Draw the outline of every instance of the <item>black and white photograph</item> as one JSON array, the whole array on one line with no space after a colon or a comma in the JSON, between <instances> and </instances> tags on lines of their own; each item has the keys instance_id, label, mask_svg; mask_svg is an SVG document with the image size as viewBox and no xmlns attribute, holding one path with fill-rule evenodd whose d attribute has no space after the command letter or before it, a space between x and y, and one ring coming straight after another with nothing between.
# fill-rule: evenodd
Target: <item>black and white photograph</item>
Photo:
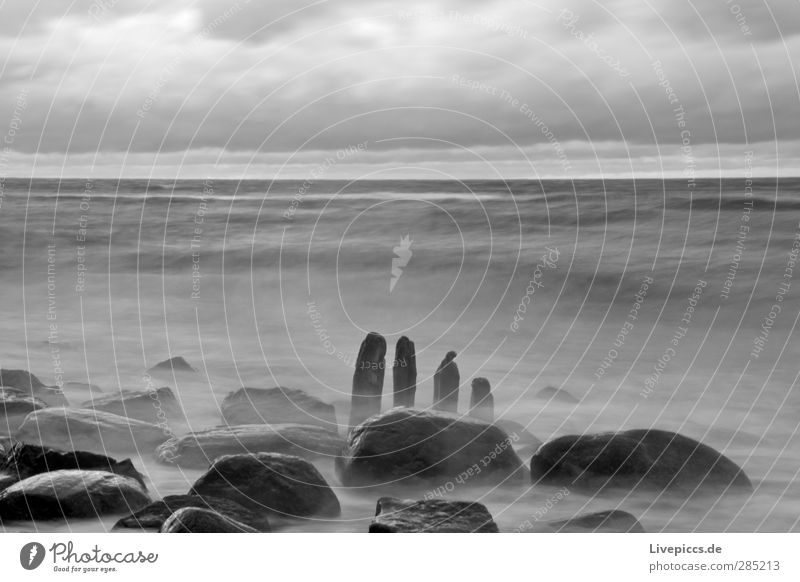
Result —
<instances>
[{"instance_id":1,"label":"black and white photograph","mask_svg":"<svg viewBox=\"0 0 800 582\"><path fill-rule=\"evenodd\" d=\"M783 581L800 575L790 549L800 526L800 8L798 0L162 0L4 0L0 4L0 572L13 578L69 576L120 580L223 573L240 580L266 559L273 575L353 580L387 570L388 579L606 575L621 580L745 577ZM530 536L358 536L370 533L498 533ZM247 533L251 536L165 536L161 533Z\"/></svg>"}]
</instances>

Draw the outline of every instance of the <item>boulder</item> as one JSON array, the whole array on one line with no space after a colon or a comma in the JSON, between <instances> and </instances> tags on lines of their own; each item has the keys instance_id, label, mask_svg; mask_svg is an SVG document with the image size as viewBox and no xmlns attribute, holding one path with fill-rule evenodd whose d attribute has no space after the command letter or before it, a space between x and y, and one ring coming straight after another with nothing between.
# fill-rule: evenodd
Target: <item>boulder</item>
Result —
<instances>
[{"instance_id":1,"label":"boulder","mask_svg":"<svg viewBox=\"0 0 800 582\"><path fill-rule=\"evenodd\" d=\"M580 400L565 390L558 388L547 386L539 391L536 395L536 398L544 400L553 401L568 404L576 404L580 402Z\"/></svg>"},{"instance_id":2,"label":"boulder","mask_svg":"<svg viewBox=\"0 0 800 582\"><path fill-rule=\"evenodd\" d=\"M393 402L394 406L414 407L415 400L417 376L415 346L413 342L405 336L401 336L396 345L395 358L393 368L393 390L394 398Z\"/></svg>"},{"instance_id":3,"label":"boulder","mask_svg":"<svg viewBox=\"0 0 800 582\"><path fill-rule=\"evenodd\" d=\"M26 416L30 413L48 407L45 402L29 394L13 388L0 388L0 429L12 432L16 431Z\"/></svg>"},{"instance_id":4,"label":"boulder","mask_svg":"<svg viewBox=\"0 0 800 582\"><path fill-rule=\"evenodd\" d=\"M472 379L471 388L471 394L469 414L474 417L491 423L494 419L494 399L491 393L491 385L487 378L479 378Z\"/></svg>"},{"instance_id":5,"label":"boulder","mask_svg":"<svg viewBox=\"0 0 800 582\"><path fill-rule=\"evenodd\" d=\"M70 450L85 450L104 454L110 451L128 452L143 449L149 451L168 438L158 425L92 409L46 408L27 415L15 438L21 441Z\"/></svg>"},{"instance_id":6,"label":"boulder","mask_svg":"<svg viewBox=\"0 0 800 582\"><path fill-rule=\"evenodd\" d=\"M497 533L499 530L491 515L485 506L477 502L451 501L437 499L416 501L399 499L390 497L382 497L377 501L376 515L369 527L369 533Z\"/></svg>"},{"instance_id":7,"label":"boulder","mask_svg":"<svg viewBox=\"0 0 800 582\"><path fill-rule=\"evenodd\" d=\"M455 413L458 408L458 401L460 381L460 376L457 364L454 361L457 355L455 351L449 351L440 364L434 375L434 390L433 407L438 410Z\"/></svg>"},{"instance_id":8,"label":"boulder","mask_svg":"<svg viewBox=\"0 0 800 582\"><path fill-rule=\"evenodd\" d=\"M183 419L183 414L180 406L170 387L162 387L155 390L139 390L135 391L123 390L118 393L95 398L84 403L83 408L98 410L115 414L156 424L162 424Z\"/></svg>"},{"instance_id":9,"label":"boulder","mask_svg":"<svg viewBox=\"0 0 800 582\"><path fill-rule=\"evenodd\" d=\"M158 363L147 370L147 373L154 376L170 376L174 373L180 374L184 374L188 373L192 374L198 371L193 367L180 355Z\"/></svg>"},{"instance_id":10,"label":"boulder","mask_svg":"<svg viewBox=\"0 0 800 582\"><path fill-rule=\"evenodd\" d=\"M720 493L732 489L753 490L750 481L740 467L717 451L690 438L671 432L653 429L638 429L625 431L560 437L542 445L531 459L532 482L572 487L593 492L609 489L642 489L691 493L697 492Z\"/></svg>"},{"instance_id":11,"label":"boulder","mask_svg":"<svg viewBox=\"0 0 800 582\"><path fill-rule=\"evenodd\" d=\"M258 530L211 510L193 507L187 507L178 510L167 518L160 530L160 533L258 533Z\"/></svg>"},{"instance_id":12,"label":"boulder","mask_svg":"<svg viewBox=\"0 0 800 582\"><path fill-rule=\"evenodd\" d=\"M106 456L84 451L63 451L32 444L16 443L6 454L0 462L0 476L13 477L15 481L25 479L34 475L50 471L73 469L92 470L100 470L117 474L132 478L145 488L144 478L134 467L130 459L119 461Z\"/></svg>"},{"instance_id":13,"label":"boulder","mask_svg":"<svg viewBox=\"0 0 800 582\"><path fill-rule=\"evenodd\" d=\"M386 340L383 336L375 332L370 332L362 341L356 361L352 384L351 406L349 426L355 426L370 416L380 412L385 371Z\"/></svg>"},{"instance_id":14,"label":"boulder","mask_svg":"<svg viewBox=\"0 0 800 582\"><path fill-rule=\"evenodd\" d=\"M513 450L511 439L498 427L476 419L464 418L442 412L398 407L372 417L353 429L349 435L343 453L336 461L337 475L346 486L387 484L396 481L420 481L444 483L460 477L476 482L498 483L521 474L522 461Z\"/></svg>"},{"instance_id":15,"label":"boulder","mask_svg":"<svg viewBox=\"0 0 800 582\"><path fill-rule=\"evenodd\" d=\"M195 482L189 494L218 497L229 499L255 511L265 511L286 517L308 518L313 517L337 517L340 513L340 504L335 494L318 470L309 462L298 457L273 453L250 454L225 456L217 459L204 475Z\"/></svg>"},{"instance_id":16,"label":"boulder","mask_svg":"<svg viewBox=\"0 0 800 582\"><path fill-rule=\"evenodd\" d=\"M344 444L344 439L334 432L317 426L290 424L281 424L271 425L259 424L255 425L223 426L196 432L166 441L156 449L156 457L159 462L185 467L206 469L216 458L225 455L265 452L271 452L295 455L308 459L323 457L334 457L340 453Z\"/></svg>"},{"instance_id":17,"label":"boulder","mask_svg":"<svg viewBox=\"0 0 800 582\"><path fill-rule=\"evenodd\" d=\"M103 471L59 470L36 475L18 482L0 492L0 520L41 520L71 518L86 518L131 511L149 503L149 498L140 484L133 479L120 475Z\"/></svg>"},{"instance_id":18,"label":"boulder","mask_svg":"<svg viewBox=\"0 0 800 582\"><path fill-rule=\"evenodd\" d=\"M335 407L299 389L282 387L266 388L244 388L227 394L221 405L222 419L229 425L264 424L287 424L316 425L334 431L338 430Z\"/></svg>"},{"instance_id":19,"label":"boulder","mask_svg":"<svg viewBox=\"0 0 800 582\"><path fill-rule=\"evenodd\" d=\"M626 511L617 510L604 511L580 515L566 520L545 522L547 527L551 532L568 533L598 532L607 533L645 533L643 526L635 517Z\"/></svg>"},{"instance_id":20,"label":"boulder","mask_svg":"<svg viewBox=\"0 0 800 582\"><path fill-rule=\"evenodd\" d=\"M44 402L49 406L69 406L68 401L62 389L57 386L45 386L36 376L25 370L9 370L5 369L0 371L0 387L13 388L18 390L23 393L39 399Z\"/></svg>"},{"instance_id":21,"label":"boulder","mask_svg":"<svg viewBox=\"0 0 800 582\"><path fill-rule=\"evenodd\" d=\"M113 528L152 529L160 529L169 516L174 512L184 508L198 508L210 510L246 525L258 531L267 532L272 531L267 517L254 512L231 500L227 499L207 496L203 497L195 495L171 495L150 504L127 516L122 518L115 524Z\"/></svg>"}]
</instances>

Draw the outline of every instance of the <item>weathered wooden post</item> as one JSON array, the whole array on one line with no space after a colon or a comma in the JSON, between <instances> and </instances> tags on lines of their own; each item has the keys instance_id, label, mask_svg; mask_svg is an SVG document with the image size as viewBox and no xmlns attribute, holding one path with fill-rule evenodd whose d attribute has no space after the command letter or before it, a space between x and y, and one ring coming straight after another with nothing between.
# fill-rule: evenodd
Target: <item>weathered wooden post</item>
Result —
<instances>
[{"instance_id":1,"label":"weathered wooden post","mask_svg":"<svg viewBox=\"0 0 800 582\"><path fill-rule=\"evenodd\" d=\"M395 359L393 367L393 380L394 406L413 407L415 403L415 399L417 375L415 349L414 343L407 336L402 336L398 341L396 345Z\"/></svg>"},{"instance_id":2,"label":"weathered wooden post","mask_svg":"<svg viewBox=\"0 0 800 582\"><path fill-rule=\"evenodd\" d=\"M494 402L491 390L490 382L485 378L480 377L472 379L471 387L470 416L483 420L490 423L494 421Z\"/></svg>"},{"instance_id":3,"label":"weathered wooden post","mask_svg":"<svg viewBox=\"0 0 800 582\"><path fill-rule=\"evenodd\" d=\"M434 408L448 412L457 412L458 406L458 394L460 382L460 376L457 365L454 361L457 354L453 351L449 351L440 364L434 376Z\"/></svg>"},{"instance_id":4,"label":"weathered wooden post","mask_svg":"<svg viewBox=\"0 0 800 582\"><path fill-rule=\"evenodd\" d=\"M380 412L385 369L386 342L383 336L371 331L362 342L355 365L352 389L350 420L350 426L356 426L369 417Z\"/></svg>"}]
</instances>

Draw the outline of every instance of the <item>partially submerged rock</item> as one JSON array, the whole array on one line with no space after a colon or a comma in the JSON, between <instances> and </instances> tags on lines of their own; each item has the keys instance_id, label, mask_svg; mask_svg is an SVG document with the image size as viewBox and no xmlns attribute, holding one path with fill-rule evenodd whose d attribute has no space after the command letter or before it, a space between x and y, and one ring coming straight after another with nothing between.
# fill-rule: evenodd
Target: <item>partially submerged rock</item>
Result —
<instances>
[{"instance_id":1,"label":"partially submerged rock","mask_svg":"<svg viewBox=\"0 0 800 582\"><path fill-rule=\"evenodd\" d=\"M0 371L0 387L13 388L18 390L23 393L39 399L44 402L49 406L68 406L69 403L62 389L57 386L47 386L39 380L36 376L25 370L12 370L4 369Z\"/></svg>"},{"instance_id":2,"label":"partially submerged rock","mask_svg":"<svg viewBox=\"0 0 800 582\"><path fill-rule=\"evenodd\" d=\"M159 462L194 468L206 468L217 458L224 455L265 452L271 452L295 455L309 459L321 457L334 457L339 454L345 441L335 432L316 426L292 424L279 424L271 425L259 424L255 425L224 426L196 432L166 441L156 449L156 457Z\"/></svg>"},{"instance_id":3,"label":"partially submerged rock","mask_svg":"<svg viewBox=\"0 0 800 582\"><path fill-rule=\"evenodd\" d=\"M6 430L10 432L15 432L28 414L47 407L45 402L29 394L13 388L0 388L0 430Z\"/></svg>"},{"instance_id":4,"label":"partially submerged rock","mask_svg":"<svg viewBox=\"0 0 800 582\"><path fill-rule=\"evenodd\" d=\"M390 497L382 497L377 502L376 515L369 527L369 533L407 533L416 532L439 533L495 533L499 531L491 515L485 506L477 502L449 501L438 499L416 501L399 499Z\"/></svg>"},{"instance_id":5,"label":"partially submerged rock","mask_svg":"<svg viewBox=\"0 0 800 582\"><path fill-rule=\"evenodd\" d=\"M580 400L565 390L560 388L556 388L552 386L547 386L539 391L536 395L536 398L544 400L553 401L568 404L576 404L580 402Z\"/></svg>"},{"instance_id":6,"label":"partially submerged rock","mask_svg":"<svg viewBox=\"0 0 800 582\"><path fill-rule=\"evenodd\" d=\"M187 373L195 374L197 370L193 367L180 355L158 363L146 371L149 375L160 376L170 375L174 373L186 374Z\"/></svg>"},{"instance_id":7,"label":"partially submerged rock","mask_svg":"<svg viewBox=\"0 0 800 582\"><path fill-rule=\"evenodd\" d=\"M460 374L455 359L457 355L455 351L449 351L440 364L434 375L434 391L433 406L435 409L447 412L456 413L458 408L458 401L460 381Z\"/></svg>"},{"instance_id":8,"label":"partially submerged rock","mask_svg":"<svg viewBox=\"0 0 800 582\"><path fill-rule=\"evenodd\" d=\"M155 424L168 424L173 421L180 421L183 417L182 410L174 394L170 388L165 386L154 390L123 390L115 394L111 394L91 399L83 404L84 408L103 411Z\"/></svg>"},{"instance_id":9,"label":"partially submerged rock","mask_svg":"<svg viewBox=\"0 0 800 582\"><path fill-rule=\"evenodd\" d=\"M258 530L211 510L193 507L187 507L178 510L167 518L160 530L160 533L258 533Z\"/></svg>"},{"instance_id":10,"label":"partially submerged rock","mask_svg":"<svg viewBox=\"0 0 800 582\"><path fill-rule=\"evenodd\" d=\"M322 517L337 517L340 513L340 504L335 494L318 470L309 462L298 457L273 453L252 454L224 456L216 460L206 473L195 482L189 494L227 498L255 511L265 511L285 517L299 518Z\"/></svg>"},{"instance_id":11,"label":"partially submerged rock","mask_svg":"<svg viewBox=\"0 0 800 582\"><path fill-rule=\"evenodd\" d=\"M415 480L444 483L459 478L473 482L486 482L497 483L518 476L523 463L513 450L513 441L498 427L476 419L464 418L442 412L400 408L393 409L370 418L352 430L348 437L345 450L336 463L337 475L346 486L388 484L396 481Z\"/></svg>"},{"instance_id":12,"label":"partially submerged rock","mask_svg":"<svg viewBox=\"0 0 800 582\"><path fill-rule=\"evenodd\" d=\"M18 482L0 492L0 520L44 520L70 518L87 518L135 510L147 504L150 500L141 485L133 479L120 475L103 471L59 470L36 475Z\"/></svg>"},{"instance_id":13,"label":"partially submerged rock","mask_svg":"<svg viewBox=\"0 0 800 582\"><path fill-rule=\"evenodd\" d=\"M395 358L393 368L393 382L394 406L398 406L413 407L415 403L417 376L415 345L407 336L401 336L396 345Z\"/></svg>"},{"instance_id":14,"label":"partially submerged rock","mask_svg":"<svg viewBox=\"0 0 800 582\"><path fill-rule=\"evenodd\" d=\"M314 425L336 431L338 427L335 408L331 405L299 389L280 387L270 388L251 388L245 387L228 394L221 404L221 411L224 422L230 425L263 424L291 424Z\"/></svg>"},{"instance_id":15,"label":"partially submerged rock","mask_svg":"<svg viewBox=\"0 0 800 582\"><path fill-rule=\"evenodd\" d=\"M355 426L370 416L379 412L381 408L382 394L385 370L386 341L383 336L375 332L370 332L362 342L356 361L352 384L352 394L349 426Z\"/></svg>"},{"instance_id":16,"label":"partially submerged rock","mask_svg":"<svg viewBox=\"0 0 800 582\"><path fill-rule=\"evenodd\" d=\"M127 516L122 518L115 524L113 528L151 529L160 529L169 516L173 513L183 508L198 508L210 510L262 532L267 532L271 530L269 521L266 515L254 512L231 500L211 496L183 495L171 495L150 504Z\"/></svg>"},{"instance_id":17,"label":"partially submerged rock","mask_svg":"<svg viewBox=\"0 0 800 582\"><path fill-rule=\"evenodd\" d=\"M645 533L645 529L635 517L626 511L618 510L609 510L580 515L566 520L546 522L546 526L551 532L568 533L598 532L607 533Z\"/></svg>"},{"instance_id":18,"label":"partially submerged rock","mask_svg":"<svg viewBox=\"0 0 800 582\"><path fill-rule=\"evenodd\" d=\"M104 454L115 451L124 452L143 450L150 451L167 438L162 429L157 425L105 412L90 409L46 408L27 415L16 436L17 440L70 450L85 450Z\"/></svg>"},{"instance_id":19,"label":"partially submerged rock","mask_svg":"<svg viewBox=\"0 0 800 582\"><path fill-rule=\"evenodd\" d=\"M13 477L15 481L23 480L34 475L51 471L72 469L93 470L100 470L118 474L134 479L144 488L144 478L135 468L131 460L127 459L121 461L102 455L84 451L64 451L41 446L24 443L17 443L7 452L0 462L0 476Z\"/></svg>"},{"instance_id":20,"label":"partially submerged rock","mask_svg":"<svg viewBox=\"0 0 800 582\"><path fill-rule=\"evenodd\" d=\"M491 423L494 419L494 401L489 380L485 378L480 377L472 379L471 388L471 394L469 414L474 417Z\"/></svg>"},{"instance_id":21,"label":"partially submerged rock","mask_svg":"<svg viewBox=\"0 0 800 582\"><path fill-rule=\"evenodd\" d=\"M689 493L722 493L728 490L753 490L750 481L740 467L719 452L690 438L671 432L653 429L639 429L619 432L565 436L544 444L531 459L531 475L534 483L563 485L593 492L611 489L643 489Z\"/></svg>"}]
</instances>

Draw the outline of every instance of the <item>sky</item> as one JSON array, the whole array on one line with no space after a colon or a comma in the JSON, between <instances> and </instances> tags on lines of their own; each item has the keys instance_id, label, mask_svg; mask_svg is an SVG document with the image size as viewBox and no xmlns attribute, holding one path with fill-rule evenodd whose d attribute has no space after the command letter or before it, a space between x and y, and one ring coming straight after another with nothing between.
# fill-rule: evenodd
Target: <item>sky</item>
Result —
<instances>
[{"instance_id":1,"label":"sky","mask_svg":"<svg viewBox=\"0 0 800 582\"><path fill-rule=\"evenodd\" d=\"M14 0L0 3L0 140L0 176L314 179L671 177L800 175L800 2L793 0L480 0L419 1L192 0Z\"/></svg>"}]
</instances>

